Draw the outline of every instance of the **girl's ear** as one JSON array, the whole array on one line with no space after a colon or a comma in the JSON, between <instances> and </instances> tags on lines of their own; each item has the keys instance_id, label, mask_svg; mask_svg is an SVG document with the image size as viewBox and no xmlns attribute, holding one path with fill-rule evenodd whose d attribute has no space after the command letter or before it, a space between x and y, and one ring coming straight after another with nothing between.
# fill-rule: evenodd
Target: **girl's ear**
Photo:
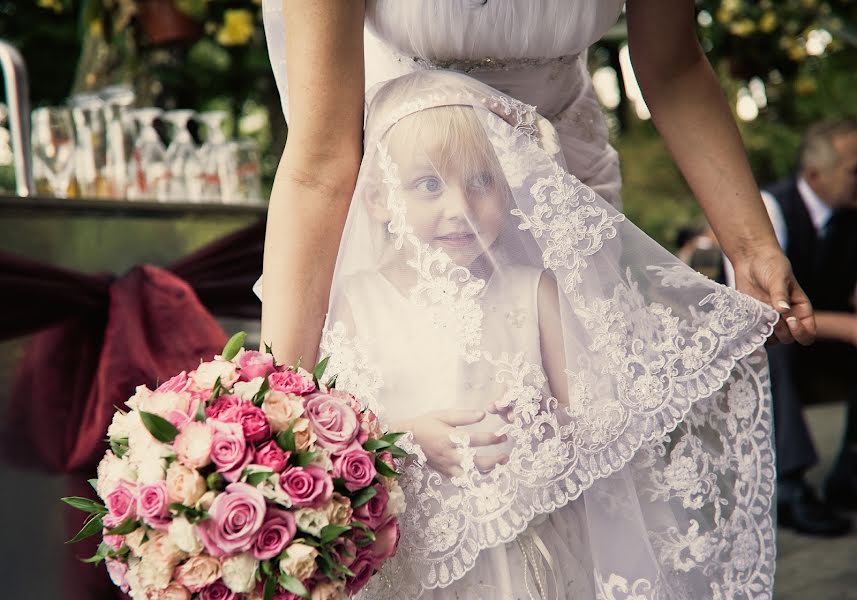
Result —
<instances>
[{"instance_id":1,"label":"girl's ear","mask_svg":"<svg viewBox=\"0 0 857 600\"><path fill-rule=\"evenodd\" d=\"M391 220L391 213L387 206L388 200L389 188L384 184L376 181L366 184L365 195L365 200L370 217L374 220L385 224Z\"/></svg>"}]
</instances>

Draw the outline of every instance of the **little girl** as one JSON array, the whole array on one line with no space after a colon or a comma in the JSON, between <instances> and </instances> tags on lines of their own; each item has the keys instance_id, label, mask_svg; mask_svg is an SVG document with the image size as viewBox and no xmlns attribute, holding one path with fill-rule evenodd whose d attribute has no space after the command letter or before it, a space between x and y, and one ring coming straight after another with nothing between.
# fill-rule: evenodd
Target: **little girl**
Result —
<instances>
[{"instance_id":1,"label":"little girl","mask_svg":"<svg viewBox=\"0 0 857 600\"><path fill-rule=\"evenodd\" d=\"M773 476L767 370L762 347L776 317L769 308L696 274L640 232L606 202L566 171L552 127L529 107L459 73L423 71L388 82L369 94L364 158L340 248L321 353L329 355L338 386L365 400L393 430L410 432L404 442L414 456L401 480L408 501L398 553L361 594L362 598L585 599L770 597L774 550L770 511Z\"/></svg>"}]
</instances>

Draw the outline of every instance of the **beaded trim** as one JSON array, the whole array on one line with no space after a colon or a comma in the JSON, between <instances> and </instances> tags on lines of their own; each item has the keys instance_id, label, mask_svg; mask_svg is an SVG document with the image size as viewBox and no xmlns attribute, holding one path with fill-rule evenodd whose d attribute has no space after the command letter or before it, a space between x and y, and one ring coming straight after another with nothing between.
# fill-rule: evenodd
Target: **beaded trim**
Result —
<instances>
[{"instance_id":1,"label":"beaded trim","mask_svg":"<svg viewBox=\"0 0 857 600\"><path fill-rule=\"evenodd\" d=\"M423 69L446 69L466 73L482 71L504 71L528 67L561 64L568 65L574 64L579 58L581 54L574 54L557 57L545 58L513 58L503 59L488 57L477 59L464 59L432 60L416 57L401 55L397 58L401 62L412 62L418 65Z\"/></svg>"}]
</instances>

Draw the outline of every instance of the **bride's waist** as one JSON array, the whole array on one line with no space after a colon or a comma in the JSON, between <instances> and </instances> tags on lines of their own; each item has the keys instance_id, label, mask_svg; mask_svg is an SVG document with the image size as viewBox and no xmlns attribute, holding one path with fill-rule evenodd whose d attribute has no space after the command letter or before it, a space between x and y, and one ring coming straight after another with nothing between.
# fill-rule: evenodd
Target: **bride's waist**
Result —
<instances>
[{"instance_id":1,"label":"bride's waist","mask_svg":"<svg viewBox=\"0 0 857 600\"><path fill-rule=\"evenodd\" d=\"M396 58L409 70L434 69L447 69L465 73L469 76L523 102L536 106L539 113L549 119L559 114L585 89L588 76L582 54L549 58L493 58L489 57L478 59L428 59L401 55Z\"/></svg>"}]
</instances>

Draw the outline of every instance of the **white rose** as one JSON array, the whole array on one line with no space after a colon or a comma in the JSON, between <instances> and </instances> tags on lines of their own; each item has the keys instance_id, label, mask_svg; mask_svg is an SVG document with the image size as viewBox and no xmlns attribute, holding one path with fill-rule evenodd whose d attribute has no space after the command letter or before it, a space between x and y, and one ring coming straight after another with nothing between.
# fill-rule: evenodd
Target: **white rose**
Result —
<instances>
[{"instance_id":1,"label":"white rose","mask_svg":"<svg viewBox=\"0 0 857 600\"><path fill-rule=\"evenodd\" d=\"M389 497L386 512L389 515L395 515L404 513L406 509L406 502L404 493L401 487L397 481L393 480L388 490Z\"/></svg>"},{"instance_id":2,"label":"white rose","mask_svg":"<svg viewBox=\"0 0 857 600\"><path fill-rule=\"evenodd\" d=\"M125 536L125 543L131 551L132 555L138 557L141 555L141 550L144 543L143 540L146 534L146 527L140 527Z\"/></svg>"},{"instance_id":3,"label":"white rose","mask_svg":"<svg viewBox=\"0 0 857 600\"><path fill-rule=\"evenodd\" d=\"M310 462L311 465L317 466L327 472L331 472L333 469L332 461L330 457L330 453L322 448L318 448L315 450L316 454Z\"/></svg>"},{"instance_id":4,"label":"white rose","mask_svg":"<svg viewBox=\"0 0 857 600\"><path fill-rule=\"evenodd\" d=\"M280 486L278 477L272 477L260 483L257 487L264 497L274 503L287 508L291 508L291 499Z\"/></svg>"},{"instance_id":5,"label":"white rose","mask_svg":"<svg viewBox=\"0 0 857 600\"><path fill-rule=\"evenodd\" d=\"M298 579L303 581L312 576L315 571L315 559L318 554L316 549L301 543L297 542L290 545L286 548L286 556L280 560L279 565L280 571Z\"/></svg>"},{"instance_id":6,"label":"white rose","mask_svg":"<svg viewBox=\"0 0 857 600\"><path fill-rule=\"evenodd\" d=\"M147 412L152 413L165 418L173 411L177 411L187 414L190 403L190 394L186 393L168 392L152 392L138 404L138 409Z\"/></svg>"},{"instance_id":7,"label":"white rose","mask_svg":"<svg viewBox=\"0 0 857 600\"><path fill-rule=\"evenodd\" d=\"M179 459L188 466L198 469L208 465L211 460L210 456L214 433L211 427L206 423L192 421L186 425L174 441L175 449Z\"/></svg>"},{"instance_id":8,"label":"white rose","mask_svg":"<svg viewBox=\"0 0 857 600\"><path fill-rule=\"evenodd\" d=\"M219 376L222 386L230 389L238 379L238 374L235 365L231 362L223 360L215 360L208 362L202 362L197 369L189 375L199 389L212 389Z\"/></svg>"},{"instance_id":9,"label":"white rose","mask_svg":"<svg viewBox=\"0 0 857 600\"><path fill-rule=\"evenodd\" d=\"M137 482L146 485L154 484L164 480L166 476L166 460L158 457L143 454L131 460L131 464L136 471L137 477Z\"/></svg>"},{"instance_id":10,"label":"white rose","mask_svg":"<svg viewBox=\"0 0 857 600\"><path fill-rule=\"evenodd\" d=\"M263 377L257 377L248 382L239 381L235 383L232 389L232 393L238 396L245 401L251 401L252 399L260 389L265 378Z\"/></svg>"},{"instance_id":11,"label":"white rose","mask_svg":"<svg viewBox=\"0 0 857 600\"><path fill-rule=\"evenodd\" d=\"M294 515L297 528L318 537L322 528L330 524L327 512L308 508L303 508L295 511Z\"/></svg>"},{"instance_id":12,"label":"white rose","mask_svg":"<svg viewBox=\"0 0 857 600\"><path fill-rule=\"evenodd\" d=\"M141 582L139 573L140 563L140 559L136 557L130 557L128 560L128 570L125 575L126 581L129 586L129 594L133 599L141 598L145 598L143 586Z\"/></svg>"},{"instance_id":13,"label":"white rose","mask_svg":"<svg viewBox=\"0 0 857 600\"><path fill-rule=\"evenodd\" d=\"M232 591L238 593L247 593L251 591L255 588L255 576L258 565L258 561L249 553L243 553L223 559L221 563L222 569L222 578L225 585Z\"/></svg>"},{"instance_id":14,"label":"white rose","mask_svg":"<svg viewBox=\"0 0 857 600\"><path fill-rule=\"evenodd\" d=\"M128 414L128 439L129 455L134 463L134 455L139 455L144 454L160 458L164 458L173 454L171 446L160 442L150 433L141 420L139 412L135 411Z\"/></svg>"},{"instance_id":15,"label":"white rose","mask_svg":"<svg viewBox=\"0 0 857 600\"><path fill-rule=\"evenodd\" d=\"M131 427L130 421L132 413L124 413L117 411L114 415L111 423L108 429L108 438L113 441L123 440L127 440L129 436Z\"/></svg>"},{"instance_id":16,"label":"white rose","mask_svg":"<svg viewBox=\"0 0 857 600\"><path fill-rule=\"evenodd\" d=\"M97 480L96 487L98 495L102 498L106 498L117 486L121 480L132 482L136 482L136 476L127 457L119 458L111 451L108 451L100 462L97 468Z\"/></svg>"},{"instance_id":17,"label":"white rose","mask_svg":"<svg viewBox=\"0 0 857 600\"><path fill-rule=\"evenodd\" d=\"M159 590L166 588L171 581L174 565L144 553L139 566L139 576L141 585L145 588L153 588Z\"/></svg>"},{"instance_id":18,"label":"white rose","mask_svg":"<svg viewBox=\"0 0 857 600\"><path fill-rule=\"evenodd\" d=\"M208 511L210 508L217 495L217 493L213 491L206 491L200 498L197 502L195 507L196 509Z\"/></svg>"},{"instance_id":19,"label":"white rose","mask_svg":"<svg viewBox=\"0 0 857 600\"><path fill-rule=\"evenodd\" d=\"M132 409L139 409L139 407L153 392L144 385L140 385L136 387L134 395L126 401L126 405Z\"/></svg>"},{"instance_id":20,"label":"white rose","mask_svg":"<svg viewBox=\"0 0 857 600\"><path fill-rule=\"evenodd\" d=\"M176 547L192 556L200 554L203 548L203 544L196 531L196 526L192 524L184 517L176 517L170 524L168 528L168 538Z\"/></svg>"}]
</instances>

